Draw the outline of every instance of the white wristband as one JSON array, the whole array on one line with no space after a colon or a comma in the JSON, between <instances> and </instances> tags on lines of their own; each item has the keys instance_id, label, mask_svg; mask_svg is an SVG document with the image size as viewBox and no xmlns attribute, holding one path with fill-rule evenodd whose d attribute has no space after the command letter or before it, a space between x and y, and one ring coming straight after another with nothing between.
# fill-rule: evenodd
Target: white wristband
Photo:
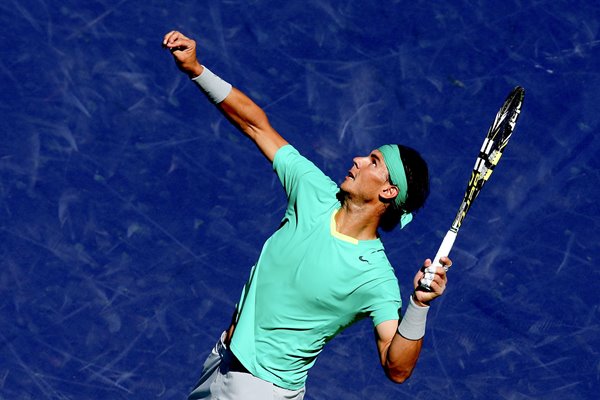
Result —
<instances>
[{"instance_id":1,"label":"white wristband","mask_svg":"<svg viewBox=\"0 0 600 400\"><path fill-rule=\"evenodd\" d=\"M424 337L425 333L426 321L428 311L430 307L421 307L415 304L411 294L409 304L403 316L398 328L398 333L405 338L411 340L418 340Z\"/></svg>"},{"instance_id":2,"label":"white wristband","mask_svg":"<svg viewBox=\"0 0 600 400\"><path fill-rule=\"evenodd\" d=\"M213 73L203 65L203 72L198 76L192 79L213 104L219 104L228 96L232 89L232 85L222 79Z\"/></svg>"}]
</instances>

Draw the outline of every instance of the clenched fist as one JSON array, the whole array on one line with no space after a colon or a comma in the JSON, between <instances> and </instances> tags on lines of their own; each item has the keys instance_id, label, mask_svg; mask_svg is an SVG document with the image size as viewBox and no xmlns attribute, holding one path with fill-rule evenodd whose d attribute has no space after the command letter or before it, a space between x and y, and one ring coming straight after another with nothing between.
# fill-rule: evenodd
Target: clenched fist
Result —
<instances>
[{"instance_id":1,"label":"clenched fist","mask_svg":"<svg viewBox=\"0 0 600 400\"><path fill-rule=\"evenodd\" d=\"M185 73L191 78L196 77L202 73L203 69L197 58L196 51L196 42L177 31L171 31L164 36L163 45L165 48L169 49L173 56L177 66L181 71Z\"/></svg>"}]
</instances>

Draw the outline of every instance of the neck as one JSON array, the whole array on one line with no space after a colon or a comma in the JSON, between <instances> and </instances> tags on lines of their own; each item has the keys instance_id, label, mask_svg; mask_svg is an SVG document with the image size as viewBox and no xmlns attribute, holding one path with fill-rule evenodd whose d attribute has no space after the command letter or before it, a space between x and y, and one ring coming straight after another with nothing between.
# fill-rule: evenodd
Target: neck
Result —
<instances>
[{"instance_id":1,"label":"neck","mask_svg":"<svg viewBox=\"0 0 600 400\"><path fill-rule=\"evenodd\" d=\"M366 204L356 205L347 199L342 204L341 208L335 216L336 228L338 232L354 238L358 240L372 240L378 238L377 230L382 212L380 205L370 204Z\"/></svg>"}]
</instances>

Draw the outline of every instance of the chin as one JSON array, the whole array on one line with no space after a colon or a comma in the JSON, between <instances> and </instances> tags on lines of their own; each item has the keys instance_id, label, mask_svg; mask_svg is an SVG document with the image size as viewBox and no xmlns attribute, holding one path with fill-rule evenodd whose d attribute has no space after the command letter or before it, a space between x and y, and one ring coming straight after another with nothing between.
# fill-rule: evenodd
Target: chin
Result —
<instances>
[{"instance_id":1,"label":"chin","mask_svg":"<svg viewBox=\"0 0 600 400\"><path fill-rule=\"evenodd\" d=\"M337 198L339 202L343 205L348 195L349 194L345 191L344 191L342 187L340 185L340 189L336 195Z\"/></svg>"},{"instance_id":2,"label":"chin","mask_svg":"<svg viewBox=\"0 0 600 400\"><path fill-rule=\"evenodd\" d=\"M348 191L350 188L353 182L355 182L353 179L346 177L341 183L339 186L341 190L346 191Z\"/></svg>"}]
</instances>

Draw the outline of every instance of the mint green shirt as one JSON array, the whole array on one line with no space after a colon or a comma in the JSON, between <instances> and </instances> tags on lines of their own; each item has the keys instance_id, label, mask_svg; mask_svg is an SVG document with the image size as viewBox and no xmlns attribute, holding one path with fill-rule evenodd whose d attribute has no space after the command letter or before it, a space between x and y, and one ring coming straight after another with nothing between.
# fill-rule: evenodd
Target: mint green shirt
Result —
<instances>
[{"instance_id":1,"label":"mint green shirt","mask_svg":"<svg viewBox=\"0 0 600 400\"><path fill-rule=\"evenodd\" d=\"M371 317L375 326L387 320L397 320L401 303L398 283L380 240L359 241L337 232L334 217L341 205L335 196L339 190L335 183L288 144L276 153L273 166L287 193L288 205L280 227L266 242L246 284L239 305L239 318L230 348L241 362L253 375L287 389L296 390L303 387L309 370L327 342L346 327L364 317Z\"/></svg>"}]
</instances>

